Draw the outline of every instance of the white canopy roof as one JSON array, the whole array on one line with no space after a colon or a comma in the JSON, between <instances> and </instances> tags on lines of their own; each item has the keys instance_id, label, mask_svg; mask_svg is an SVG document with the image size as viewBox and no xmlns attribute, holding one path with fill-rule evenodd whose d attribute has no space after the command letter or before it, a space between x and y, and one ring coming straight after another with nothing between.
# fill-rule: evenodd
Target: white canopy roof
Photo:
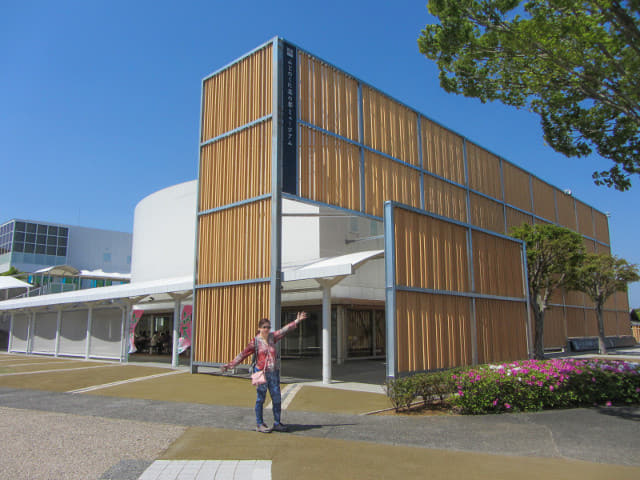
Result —
<instances>
[{"instance_id":1,"label":"white canopy roof","mask_svg":"<svg viewBox=\"0 0 640 480\"><path fill-rule=\"evenodd\" d=\"M188 292L193 290L194 286L192 276L183 277L131 283L122 285L84 289L61 293L0 301L0 311L35 308L67 304L77 304L99 302L111 300L147 297L153 296L156 301L162 300L171 301L170 293ZM374 250L353 253L320 260L301 266L292 266L283 268L283 281L307 280L317 278L328 278L349 275L353 274L358 267L370 260L384 257L384 250Z\"/></svg>"},{"instance_id":2,"label":"white canopy roof","mask_svg":"<svg viewBox=\"0 0 640 480\"><path fill-rule=\"evenodd\" d=\"M105 272L101 269L95 270L79 270L69 265L58 265L43 268L35 271L35 273L47 274L61 276L70 275L90 278L105 279L131 279L131 273Z\"/></svg>"},{"instance_id":3,"label":"white canopy roof","mask_svg":"<svg viewBox=\"0 0 640 480\"><path fill-rule=\"evenodd\" d=\"M289 267L283 268L283 281L289 281L342 276L353 274L358 267L370 260L384 257L384 250L373 250L353 253L324 259L302 266Z\"/></svg>"},{"instance_id":4,"label":"white canopy roof","mask_svg":"<svg viewBox=\"0 0 640 480\"><path fill-rule=\"evenodd\" d=\"M153 295L155 300L171 300L169 293L188 292L193 290L193 276L164 279L105 287L100 287L32 297L0 301L0 311L9 310L34 308L66 304L72 304L122 299L146 297Z\"/></svg>"},{"instance_id":5,"label":"white canopy roof","mask_svg":"<svg viewBox=\"0 0 640 480\"><path fill-rule=\"evenodd\" d=\"M0 276L0 290L4 290L14 288L29 288L33 286L28 283L15 278L10 276Z\"/></svg>"}]
</instances>

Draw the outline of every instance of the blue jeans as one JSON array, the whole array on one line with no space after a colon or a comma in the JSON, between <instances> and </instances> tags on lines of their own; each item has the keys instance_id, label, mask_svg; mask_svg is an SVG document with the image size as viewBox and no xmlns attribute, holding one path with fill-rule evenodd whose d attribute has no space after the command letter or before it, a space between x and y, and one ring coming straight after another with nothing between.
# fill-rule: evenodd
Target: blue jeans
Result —
<instances>
[{"instance_id":1,"label":"blue jeans","mask_svg":"<svg viewBox=\"0 0 640 480\"><path fill-rule=\"evenodd\" d=\"M266 397L267 389L271 395L274 424L279 424L281 416L281 403L280 380L280 374L278 369L272 372L265 371L265 375L267 382L257 387L257 397L255 406L256 422L258 426L263 425L263 407Z\"/></svg>"}]
</instances>

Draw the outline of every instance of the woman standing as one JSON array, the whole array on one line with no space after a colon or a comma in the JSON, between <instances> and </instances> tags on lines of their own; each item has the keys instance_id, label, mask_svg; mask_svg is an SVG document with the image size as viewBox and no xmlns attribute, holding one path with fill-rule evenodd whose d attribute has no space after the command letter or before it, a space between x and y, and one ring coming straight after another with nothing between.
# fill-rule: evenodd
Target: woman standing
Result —
<instances>
[{"instance_id":1,"label":"woman standing","mask_svg":"<svg viewBox=\"0 0 640 480\"><path fill-rule=\"evenodd\" d=\"M256 431L263 433L269 433L273 430L281 432L287 431L286 426L281 423L280 361L279 353L275 344L297 327L299 323L307 318L307 312L298 312L296 319L279 330L274 332L270 332L271 324L268 318L264 318L259 321L259 333L248 344L243 351L236 356L233 361L221 367L222 373L234 367L252 354L256 353L256 370L264 370L266 383L257 386L257 396L255 410L257 427ZM267 388L272 399L274 422L273 428L267 427L263 420L263 406L266 396Z\"/></svg>"}]
</instances>

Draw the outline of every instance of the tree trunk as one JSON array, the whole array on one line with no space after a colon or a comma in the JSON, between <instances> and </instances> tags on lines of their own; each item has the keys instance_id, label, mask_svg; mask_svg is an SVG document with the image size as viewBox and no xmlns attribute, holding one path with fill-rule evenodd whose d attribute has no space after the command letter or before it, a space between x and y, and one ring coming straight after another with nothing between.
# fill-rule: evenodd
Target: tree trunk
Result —
<instances>
[{"instance_id":1,"label":"tree trunk","mask_svg":"<svg viewBox=\"0 0 640 480\"><path fill-rule=\"evenodd\" d=\"M607 354L607 350L605 340L604 322L602 308L602 304L596 304L596 308L598 327L598 334L599 354Z\"/></svg>"},{"instance_id":2,"label":"tree trunk","mask_svg":"<svg viewBox=\"0 0 640 480\"><path fill-rule=\"evenodd\" d=\"M544 326L544 310L540 308L536 301L532 302L532 306L534 317L535 328L534 343L534 358L538 360L544 360L544 344L543 340Z\"/></svg>"}]
</instances>

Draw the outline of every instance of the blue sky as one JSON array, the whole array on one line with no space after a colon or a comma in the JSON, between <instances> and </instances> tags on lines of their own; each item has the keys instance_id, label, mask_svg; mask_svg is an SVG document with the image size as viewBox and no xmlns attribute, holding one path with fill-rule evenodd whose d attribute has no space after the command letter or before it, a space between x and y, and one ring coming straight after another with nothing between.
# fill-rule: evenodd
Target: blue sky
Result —
<instances>
[{"instance_id":1,"label":"blue sky","mask_svg":"<svg viewBox=\"0 0 640 480\"><path fill-rule=\"evenodd\" d=\"M131 231L135 206L145 195L174 184L196 178L200 79L277 34L388 93L435 120L558 187L571 189L576 197L602 211L609 212L613 253L639 264L637 210L640 203L640 178L631 192L622 193L592 184L591 172L609 168L609 161L596 158L567 160L544 144L537 116L497 104L482 104L477 100L446 94L439 86L436 66L417 51L417 39L423 26L432 21L424 1L395 0L300 2L242 1L78 1L36 2L26 0L0 3L0 223L14 217ZM630 306L640 307L640 284L631 285Z\"/></svg>"}]
</instances>

